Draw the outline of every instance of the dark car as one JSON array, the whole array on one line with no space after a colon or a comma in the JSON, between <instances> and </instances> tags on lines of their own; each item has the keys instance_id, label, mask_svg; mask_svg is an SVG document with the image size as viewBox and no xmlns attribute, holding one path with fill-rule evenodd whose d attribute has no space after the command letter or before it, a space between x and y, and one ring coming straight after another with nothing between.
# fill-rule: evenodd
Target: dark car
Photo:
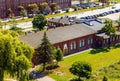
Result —
<instances>
[{"instance_id":1,"label":"dark car","mask_svg":"<svg viewBox=\"0 0 120 81\"><path fill-rule=\"evenodd\" d=\"M33 18L35 16L32 14L28 14L28 18Z\"/></svg>"},{"instance_id":2,"label":"dark car","mask_svg":"<svg viewBox=\"0 0 120 81\"><path fill-rule=\"evenodd\" d=\"M46 12L41 13L44 15L48 15L48 13Z\"/></svg>"},{"instance_id":3,"label":"dark car","mask_svg":"<svg viewBox=\"0 0 120 81\"><path fill-rule=\"evenodd\" d=\"M66 11L66 8L62 8L62 11Z\"/></svg>"},{"instance_id":4,"label":"dark car","mask_svg":"<svg viewBox=\"0 0 120 81\"><path fill-rule=\"evenodd\" d=\"M105 22L101 19L97 18L94 20L96 21L103 24Z\"/></svg>"}]
</instances>

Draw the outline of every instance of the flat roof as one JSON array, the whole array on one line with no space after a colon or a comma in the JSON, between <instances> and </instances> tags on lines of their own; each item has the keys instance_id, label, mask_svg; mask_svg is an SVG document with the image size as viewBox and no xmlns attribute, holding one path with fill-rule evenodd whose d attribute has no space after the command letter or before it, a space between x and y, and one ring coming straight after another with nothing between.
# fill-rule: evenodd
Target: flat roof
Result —
<instances>
[{"instance_id":1,"label":"flat roof","mask_svg":"<svg viewBox=\"0 0 120 81\"><path fill-rule=\"evenodd\" d=\"M105 24L100 23L96 21L90 21L93 25L94 26L90 26L86 24L82 23L83 25L87 26L87 27L92 29L93 30L97 32L98 31L102 29L102 28Z\"/></svg>"}]
</instances>

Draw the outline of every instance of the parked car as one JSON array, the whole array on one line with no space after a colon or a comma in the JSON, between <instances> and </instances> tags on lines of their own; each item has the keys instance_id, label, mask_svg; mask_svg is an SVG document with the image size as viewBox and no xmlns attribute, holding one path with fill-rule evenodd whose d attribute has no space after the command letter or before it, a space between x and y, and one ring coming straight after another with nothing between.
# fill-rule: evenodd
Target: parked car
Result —
<instances>
[{"instance_id":1,"label":"parked car","mask_svg":"<svg viewBox=\"0 0 120 81\"><path fill-rule=\"evenodd\" d=\"M66 8L62 8L62 11L66 11Z\"/></svg>"},{"instance_id":2,"label":"parked car","mask_svg":"<svg viewBox=\"0 0 120 81\"><path fill-rule=\"evenodd\" d=\"M97 18L95 18L95 22L96 21L103 24L105 22L101 19Z\"/></svg>"},{"instance_id":3,"label":"parked car","mask_svg":"<svg viewBox=\"0 0 120 81\"><path fill-rule=\"evenodd\" d=\"M115 9L117 7L113 6L112 5L112 9Z\"/></svg>"},{"instance_id":4,"label":"parked car","mask_svg":"<svg viewBox=\"0 0 120 81\"><path fill-rule=\"evenodd\" d=\"M32 14L28 14L28 18L33 18L35 16Z\"/></svg>"},{"instance_id":5,"label":"parked car","mask_svg":"<svg viewBox=\"0 0 120 81\"><path fill-rule=\"evenodd\" d=\"M61 10L56 10L54 13L56 14L57 13L61 13Z\"/></svg>"},{"instance_id":6,"label":"parked car","mask_svg":"<svg viewBox=\"0 0 120 81\"><path fill-rule=\"evenodd\" d=\"M44 12L41 14L45 15L48 15L48 12Z\"/></svg>"}]
</instances>

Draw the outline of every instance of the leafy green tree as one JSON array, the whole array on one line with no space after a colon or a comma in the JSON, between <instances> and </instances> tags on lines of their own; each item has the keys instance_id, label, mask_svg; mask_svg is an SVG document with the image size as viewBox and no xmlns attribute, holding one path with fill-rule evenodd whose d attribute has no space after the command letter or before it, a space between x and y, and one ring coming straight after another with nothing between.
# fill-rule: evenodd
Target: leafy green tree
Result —
<instances>
[{"instance_id":1,"label":"leafy green tree","mask_svg":"<svg viewBox=\"0 0 120 81\"><path fill-rule=\"evenodd\" d=\"M25 6L18 6L18 11L19 9L20 14L23 18L27 16L27 12L24 7Z\"/></svg>"},{"instance_id":2,"label":"leafy green tree","mask_svg":"<svg viewBox=\"0 0 120 81\"><path fill-rule=\"evenodd\" d=\"M40 4L39 8L42 13L48 5L49 6L47 2L44 2Z\"/></svg>"},{"instance_id":3,"label":"leafy green tree","mask_svg":"<svg viewBox=\"0 0 120 81\"><path fill-rule=\"evenodd\" d=\"M48 22L47 20L43 14L37 14L36 16L35 14L33 21L32 21L34 29L35 28L39 28L37 29L42 30L44 27Z\"/></svg>"},{"instance_id":4,"label":"leafy green tree","mask_svg":"<svg viewBox=\"0 0 120 81\"><path fill-rule=\"evenodd\" d=\"M18 6L18 10L21 10L19 11L24 10L25 10L24 6Z\"/></svg>"},{"instance_id":5,"label":"leafy green tree","mask_svg":"<svg viewBox=\"0 0 120 81\"><path fill-rule=\"evenodd\" d=\"M118 27L119 32L120 30L120 16L118 20L117 19Z\"/></svg>"},{"instance_id":6,"label":"leafy green tree","mask_svg":"<svg viewBox=\"0 0 120 81\"><path fill-rule=\"evenodd\" d=\"M109 20L106 20L105 23L105 25L102 29L102 30L106 35L110 36L109 41L109 47L110 45L110 38L115 36L116 34L116 27L114 25L113 21Z\"/></svg>"},{"instance_id":7,"label":"leafy green tree","mask_svg":"<svg viewBox=\"0 0 120 81\"><path fill-rule=\"evenodd\" d=\"M7 11L7 16L10 18L14 18L14 14L11 8L10 7Z\"/></svg>"},{"instance_id":8,"label":"leafy green tree","mask_svg":"<svg viewBox=\"0 0 120 81\"><path fill-rule=\"evenodd\" d=\"M55 3L51 3L50 6L53 13L56 9L58 5Z\"/></svg>"},{"instance_id":9,"label":"leafy green tree","mask_svg":"<svg viewBox=\"0 0 120 81\"><path fill-rule=\"evenodd\" d=\"M28 7L30 11L32 11L33 14L36 14L39 9L38 5L36 4L29 4Z\"/></svg>"},{"instance_id":10,"label":"leafy green tree","mask_svg":"<svg viewBox=\"0 0 120 81\"><path fill-rule=\"evenodd\" d=\"M48 63L51 63L53 61L54 57L54 49L52 45L49 41L46 35L46 32L45 32L43 37L42 42L40 46L36 51L37 51L35 55L36 59L37 57L38 64L41 64L42 62L43 66L43 71L45 71L46 67L47 62Z\"/></svg>"},{"instance_id":11,"label":"leafy green tree","mask_svg":"<svg viewBox=\"0 0 120 81\"><path fill-rule=\"evenodd\" d=\"M3 25L0 18L0 28L1 30Z\"/></svg>"},{"instance_id":12,"label":"leafy green tree","mask_svg":"<svg viewBox=\"0 0 120 81\"><path fill-rule=\"evenodd\" d=\"M19 35L16 32L8 30L1 30L0 33L0 81L3 81L4 77L4 73L6 72L10 74L12 77L16 76L19 81L28 81L27 78L29 78L25 75L27 75L27 71L29 68L30 66L31 68L31 58L34 51L33 48L23 42L19 41L18 38Z\"/></svg>"},{"instance_id":13,"label":"leafy green tree","mask_svg":"<svg viewBox=\"0 0 120 81\"><path fill-rule=\"evenodd\" d=\"M69 70L71 73L77 76L78 76L78 80L80 81L82 77L83 78L89 78L91 75L92 70L91 65L85 62L77 61L79 62L74 62Z\"/></svg>"},{"instance_id":14,"label":"leafy green tree","mask_svg":"<svg viewBox=\"0 0 120 81\"><path fill-rule=\"evenodd\" d=\"M58 48L57 50L56 48L55 54L55 58L57 62L58 65L58 62L62 60L63 58L63 54L60 48Z\"/></svg>"},{"instance_id":15,"label":"leafy green tree","mask_svg":"<svg viewBox=\"0 0 120 81\"><path fill-rule=\"evenodd\" d=\"M77 11L78 9L78 7L76 6L74 6L74 11Z\"/></svg>"},{"instance_id":16,"label":"leafy green tree","mask_svg":"<svg viewBox=\"0 0 120 81\"><path fill-rule=\"evenodd\" d=\"M104 31L106 35L110 36L111 35L115 35L116 31L116 27L114 25L113 21L109 20L106 20L105 23L105 25L102 29L102 31Z\"/></svg>"}]
</instances>

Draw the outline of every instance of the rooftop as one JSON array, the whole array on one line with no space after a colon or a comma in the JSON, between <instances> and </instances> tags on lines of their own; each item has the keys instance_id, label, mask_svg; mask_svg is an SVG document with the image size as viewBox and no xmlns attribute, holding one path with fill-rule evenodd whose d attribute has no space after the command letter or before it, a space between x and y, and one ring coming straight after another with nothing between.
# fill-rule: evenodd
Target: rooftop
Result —
<instances>
[{"instance_id":1,"label":"rooftop","mask_svg":"<svg viewBox=\"0 0 120 81\"><path fill-rule=\"evenodd\" d=\"M92 34L96 33L95 32L95 31L89 28L84 25L80 24L76 24L72 25L63 27L59 27L54 29L50 29L46 32L48 37L48 38L52 44L53 44L69 40L81 37ZM40 31L36 33L30 33L32 34L25 35L21 37L20 36L20 40L21 40L29 44L35 48L36 48L40 45L41 41L41 40L43 37L44 31Z\"/></svg>"}]
</instances>

